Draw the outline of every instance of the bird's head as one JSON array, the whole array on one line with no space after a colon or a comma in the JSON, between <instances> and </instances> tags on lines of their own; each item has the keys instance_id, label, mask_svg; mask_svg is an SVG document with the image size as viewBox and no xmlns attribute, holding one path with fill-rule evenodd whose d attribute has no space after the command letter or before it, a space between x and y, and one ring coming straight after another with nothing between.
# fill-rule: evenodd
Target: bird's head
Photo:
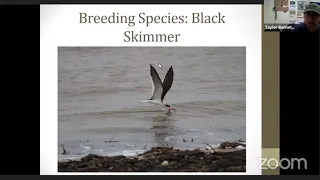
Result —
<instances>
[{"instance_id":1,"label":"bird's head","mask_svg":"<svg viewBox=\"0 0 320 180\"><path fill-rule=\"evenodd\" d=\"M171 110L176 110L170 106L171 105L165 104L166 108L170 111Z\"/></svg>"}]
</instances>

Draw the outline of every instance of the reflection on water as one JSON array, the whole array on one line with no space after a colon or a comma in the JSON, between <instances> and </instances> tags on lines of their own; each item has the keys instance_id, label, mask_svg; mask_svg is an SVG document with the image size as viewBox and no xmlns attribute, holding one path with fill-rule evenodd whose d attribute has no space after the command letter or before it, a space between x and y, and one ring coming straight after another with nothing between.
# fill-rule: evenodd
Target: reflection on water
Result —
<instances>
[{"instance_id":1,"label":"reflection on water","mask_svg":"<svg viewBox=\"0 0 320 180\"><path fill-rule=\"evenodd\" d=\"M167 115L160 116L156 116L152 117L152 125L151 129L153 130L154 136L154 141L157 145L158 146L168 146L173 147L175 142L166 140L168 138L173 136L177 134L177 133L175 130L175 120L170 118L171 114L167 114Z\"/></svg>"}]
</instances>

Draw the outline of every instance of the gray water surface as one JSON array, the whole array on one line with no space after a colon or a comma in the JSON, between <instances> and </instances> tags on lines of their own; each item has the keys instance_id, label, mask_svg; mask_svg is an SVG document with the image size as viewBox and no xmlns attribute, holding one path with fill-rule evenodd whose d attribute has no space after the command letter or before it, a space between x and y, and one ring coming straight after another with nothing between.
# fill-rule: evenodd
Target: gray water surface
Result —
<instances>
[{"instance_id":1,"label":"gray water surface","mask_svg":"<svg viewBox=\"0 0 320 180\"><path fill-rule=\"evenodd\" d=\"M155 146L172 146L178 148L193 148L210 144L218 144L224 141L232 141L246 138L246 104L245 100L246 76L246 58L245 47L59 47L58 54L58 154L62 152L62 143L69 154L105 153L148 148ZM166 114L167 109L148 103L139 102L151 97L151 85L149 64L153 64L162 80L171 64L175 74L172 87L165 97L165 102L177 110L170 114ZM162 63L162 70L157 66ZM108 142L110 139L115 142Z\"/></svg>"}]
</instances>

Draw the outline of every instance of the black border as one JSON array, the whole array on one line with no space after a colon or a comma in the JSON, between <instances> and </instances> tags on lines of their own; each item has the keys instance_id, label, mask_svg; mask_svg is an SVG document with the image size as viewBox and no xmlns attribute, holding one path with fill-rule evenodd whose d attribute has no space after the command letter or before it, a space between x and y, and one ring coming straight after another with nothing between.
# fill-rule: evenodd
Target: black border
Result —
<instances>
[{"instance_id":1,"label":"black border","mask_svg":"<svg viewBox=\"0 0 320 180\"><path fill-rule=\"evenodd\" d=\"M264 2L264 0L214 0L210 1L204 0L198 0L197 2L189 3L191 2L187 3L186 2L185 0L184 3L181 3L181 1L171 1L173 0L154 2L150 3L150 1L143 1L131 3L125 0L117 1L114 3L108 2L104 0L40 0L40 4L122 4L127 3L125 4L263 4Z\"/></svg>"},{"instance_id":2,"label":"black border","mask_svg":"<svg viewBox=\"0 0 320 180\"><path fill-rule=\"evenodd\" d=\"M245 179L258 179L256 178L263 179L282 179L287 177L279 176L272 176L262 175L264 176L258 175L177 175L179 176L173 175L162 175L164 177L159 177L160 178L171 179L175 179L180 178L184 180L192 180L196 178L200 178L204 180L221 179L228 179L226 180L234 179L238 179L243 177ZM119 179L123 177L120 177L125 175L107 175L110 177L106 177L103 175L88 175L84 176L78 175L66 175L68 176L60 175L55 175L60 179L89 179L98 179L105 180L106 178ZM155 179L158 177L157 176L161 176L161 175L130 175L130 180L136 180L151 179ZM299 177L289 175L288 178L297 179L301 178ZM316 176L309 176L310 179L317 179L320 177ZM38 177L32 176L29 178L34 177L35 179Z\"/></svg>"},{"instance_id":3,"label":"black border","mask_svg":"<svg viewBox=\"0 0 320 180\"><path fill-rule=\"evenodd\" d=\"M304 174L309 175L319 175L319 97L319 33L282 32L280 35L280 159L285 158L305 158L307 161L307 170L299 170L296 165L294 169L280 170L280 175L300 175Z\"/></svg>"},{"instance_id":4,"label":"black border","mask_svg":"<svg viewBox=\"0 0 320 180\"><path fill-rule=\"evenodd\" d=\"M2 37L1 41L2 47L2 71L5 75L3 79L3 100L2 105L6 106L5 113L2 119L2 125L3 129L2 133L3 147L2 166L0 174L10 174L23 175L32 174L37 175L39 172L37 166L39 154L38 153L38 142L39 122L37 119L38 116L35 103L38 103L39 92L38 87L35 81L38 81L38 67L37 62L38 54L35 43L38 38L38 17L39 5L26 7L21 5L9 6L0 6L1 25ZM6 101L4 97L9 98Z\"/></svg>"},{"instance_id":5,"label":"black border","mask_svg":"<svg viewBox=\"0 0 320 180\"><path fill-rule=\"evenodd\" d=\"M210 1L204 0L191 3L185 3L187 2L181 3L181 1L173 1L171 0L154 2L150 3L150 1L143 1L131 3L130 1L124 0L123 0L112 2L104 0L39 0L24 0L26 1L20 0L4 0L0 2L1 6L3 4L12 5L25 4L23 5L32 4L81 4L263 4L265 0L216 0Z\"/></svg>"}]
</instances>

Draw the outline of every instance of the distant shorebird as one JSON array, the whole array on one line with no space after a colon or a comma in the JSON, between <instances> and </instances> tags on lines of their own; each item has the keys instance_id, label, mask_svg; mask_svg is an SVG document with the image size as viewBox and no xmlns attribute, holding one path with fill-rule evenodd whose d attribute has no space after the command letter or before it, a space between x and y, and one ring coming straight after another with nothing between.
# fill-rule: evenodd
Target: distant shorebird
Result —
<instances>
[{"instance_id":1,"label":"distant shorebird","mask_svg":"<svg viewBox=\"0 0 320 180\"><path fill-rule=\"evenodd\" d=\"M152 97L149 99L142 101L143 102L147 102L155 105L159 105L168 109L168 112L175 109L171 107L163 101L165 96L170 89L172 85L173 81L174 74L172 66L169 69L166 74L163 83L161 80L155 68L150 64L150 71L152 86Z\"/></svg>"}]
</instances>

